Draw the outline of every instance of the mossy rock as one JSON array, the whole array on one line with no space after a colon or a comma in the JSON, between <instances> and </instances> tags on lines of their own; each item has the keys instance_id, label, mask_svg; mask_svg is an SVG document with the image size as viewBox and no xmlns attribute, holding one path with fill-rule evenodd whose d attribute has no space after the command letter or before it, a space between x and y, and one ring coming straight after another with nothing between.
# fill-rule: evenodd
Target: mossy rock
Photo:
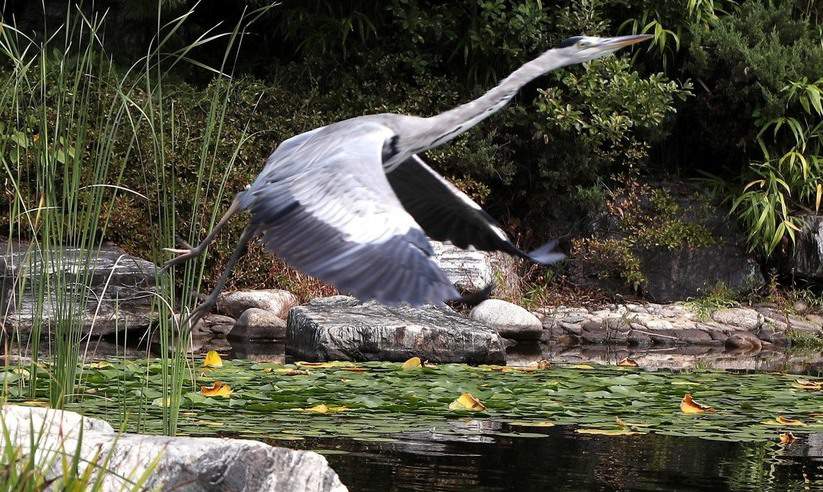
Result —
<instances>
[{"instance_id":1,"label":"mossy rock","mask_svg":"<svg viewBox=\"0 0 823 492\"><path fill-rule=\"evenodd\" d=\"M644 183L631 181L610 195L604 211L595 221L591 236L574 242L574 273L579 283L615 294L639 294L659 302L670 302L698 296L720 284L726 285L733 291L751 290L764 284L764 279L757 262L746 254L745 238L722 206L694 185L682 182L662 182Z\"/></svg>"}]
</instances>

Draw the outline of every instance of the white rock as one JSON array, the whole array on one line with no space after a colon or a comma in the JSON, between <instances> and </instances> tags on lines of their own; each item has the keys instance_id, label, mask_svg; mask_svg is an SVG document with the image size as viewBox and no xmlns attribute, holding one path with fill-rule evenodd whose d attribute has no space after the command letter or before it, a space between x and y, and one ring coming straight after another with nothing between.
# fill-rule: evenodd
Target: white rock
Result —
<instances>
[{"instance_id":1,"label":"white rock","mask_svg":"<svg viewBox=\"0 0 823 492\"><path fill-rule=\"evenodd\" d=\"M539 338L543 329L542 324L536 316L520 306L499 299L487 299L473 308L470 314L470 318L494 327L502 337L522 340L529 339L533 340Z\"/></svg>"},{"instance_id":2,"label":"white rock","mask_svg":"<svg viewBox=\"0 0 823 492\"><path fill-rule=\"evenodd\" d=\"M647 329L658 330L670 330L674 328L673 324L669 321L664 319L648 319L643 322Z\"/></svg>"},{"instance_id":3,"label":"white rock","mask_svg":"<svg viewBox=\"0 0 823 492\"><path fill-rule=\"evenodd\" d=\"M447 276L452 283L461 291L472 292L482 290L494 280L493 264L490 252L464 250L452 245L439 242L431 241L434 251L434 260Z\"/></svg>"},{"instance_id":4,"label":"white rock","mask_svg":"<svg viewBox=\"0 0 823 492\"><path fill-rule=\"evenodd\" d=\"M737 327L748 330L754 330L762 324L763 320L763 316L753 309L743 308L725 308L713 312L711 316L714 321L718 323Z\"/></svg>"},{"instance_id":5,"label":"white rock","mask_svg":"<svg viewBox=\"0 0 823 492\"><path fill-rule=\"evenodd\" d=\"M229 490L241 492L270 491L341 492L347 490L322 455L312 452L273 447L257 441L219 438L197 438L117 434L107 422L92 418L84 418L79 414L48 409L7 405L2 407L3 419L15 446L26 452L30 451L31 427L37 442L35 462L52 464L47 476L58 477L62 474L60 452L76 453L81 427L83 431L80 446L80 474L88 463L95 461L95 466L104 466L112 472L105 476L103 491L120 491L126 484L123 479L138 480L156 459L156 465L144 486L145 490L184 490L190 492Z\"/></svg>"},{"instance_id":6,"label":"white rock","mask_svg":"<svg viewBox=\"0 0 823 492\"><path fill-rule=\"evenodd\" d=\"M253 339L278 340L286 339L286 321L276 316L273 312L257 308L248 308L239 318L231 331L228 335L229 338L246 340Z\"/></svg>"},{"instance_id":7,"label":"white rock","mask_svg":"<svg viewBox=\"0 0 823 492\"><path fill-rule=\"evenodd\" d=\"M271 312L276 316L282 319L286 318L290 309L298 304L298 300L296 296L288 291L276 289L265 289L263 290L249 290L229 292L221 294L218 298L217 309L220 313L237 318L241 316L243 312L250 308L256 308L266 310Z\"/></svg>"}]
</instances>

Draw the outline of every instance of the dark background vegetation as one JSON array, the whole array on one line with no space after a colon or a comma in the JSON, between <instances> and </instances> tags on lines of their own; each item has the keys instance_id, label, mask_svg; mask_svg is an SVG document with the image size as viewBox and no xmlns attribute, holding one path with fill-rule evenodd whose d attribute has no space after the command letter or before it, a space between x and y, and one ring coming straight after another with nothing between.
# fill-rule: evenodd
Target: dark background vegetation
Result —
<instances>
[{"instance_id":1,"label":"dark background vegetation","mask_svg":"<svg viewBox=\"0 0 823 492\"><path fill-rule=\"evenodd\" d=\"M808 0L730 2L722 0L586 0L553 2L534 0L388 0L285 0L256 22L233 59L226 60L219 41L192 52L190 58L232 74L227 123L218 146L227 161L246 123L254 134L242 148L226 185L237 190L252 180L275 145L290 136L341 119L380 111L431 115L479 95L519 65L574 34L611 35L645 31L655 35L654 43L607 59L553 73L529 85L507 109L447 147L428 153L428 160L496 216L523 246L535 245L547 237L563 237L568 249L591 233L589 222L622 192L665 180L705 179L748 233L750 249L763 260L780 253L779 243L791 240L797 214L816 210L820 202L823 66L822 4ZM108 10L105 37L106 48L122 71L144 53L157 32L158 5L154 0L109 0L82 4L85 12ZM193 131L205 121L210 93L226 80L192 63L175 68L170 118ZM154 213L128 194L118 196L106 237L137 254L154 255L146 214ZM226 1L203 0L169 47L188 45L209 29L230 30L242 13L268 3L261 0ZM46 17L39 1L6 2L2 16L28 34L52 30L65 21L67 1L45 1ZM255 249L234 278L237 283L257 287L277 281L283 287L317 289ZM181 140L166 151L189 186L196 186L196 167L187 165L198 143ZM235 224L210 253L209 272L222 265L242 224ZM137 160L127 166L123 184L138 191L153 178ZM192 0L170 0L162 3L161 17L169 21L192 7ZM192 219L184 197L176 210L183 225ZM655 221L639 220L643 228L655 230ZM678 240L694 242L687 230Z\"/></svg>"}]
</instances>

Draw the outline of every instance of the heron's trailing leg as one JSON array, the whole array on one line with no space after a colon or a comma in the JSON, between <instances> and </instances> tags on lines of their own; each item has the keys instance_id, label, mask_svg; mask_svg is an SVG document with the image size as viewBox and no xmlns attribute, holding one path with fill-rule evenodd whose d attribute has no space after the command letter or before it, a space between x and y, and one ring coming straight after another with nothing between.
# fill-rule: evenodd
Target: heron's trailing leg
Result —
<instances>
[{"instance_id":1,"label":"heron's trailing leg","mask_svg":"<svg viewBox=\"0 0 823 492\"><path fill-rule=\"evenodd\" d=\"M186 322L193 326L216 305L218 295L224 288L228 278L236 264L245 253L248 243L257 231L257 227L253 225L248 225L244 230L224 270L218 280L214 288L207 298L192 311Z\"/></svg>"},{"instance_id":2,"label":"heron's trailing leg","mask_svg":"<svg viewBox=\"0 0 823 492\"><path fill-rule=\"evenodd\" d=\"M219 221L209 233L198 245L193 247L182 241L181 242L187 249L164 248L164 250L179 254L176 257L170 260L163 265L162 270L166 270L174 265L182 263L203 253L208 245L215 240L216 236L232 217L240 211L240 203L239 199L242 193L236 196L226 212Z\"/></svg>"}]
</instances>

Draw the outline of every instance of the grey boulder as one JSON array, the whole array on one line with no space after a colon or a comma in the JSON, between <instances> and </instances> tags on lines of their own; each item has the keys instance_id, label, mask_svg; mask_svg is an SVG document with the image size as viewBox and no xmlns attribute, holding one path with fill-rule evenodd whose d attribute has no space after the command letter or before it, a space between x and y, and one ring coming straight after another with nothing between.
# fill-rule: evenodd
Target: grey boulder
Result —
<instances>
[{"instance_id":1,"label":"grey boulder","mask_svg":"<svg viewBox=\"0 0 823 492\"><path fill-rule=\"evenodd\" d=\"M276 316L273 312L257 308L249 308L243 312L228 335L228 339L243 340L281 340L285 338L286 334L286 322L282 319Z\"/></svg>"},{"instance_id":2,"label":"grey boulder","mask_svg":"<svg viewBox=\"0 0 823 492\"><path fill-rule=\"evenodd\" d=\"M269 311L279 318L285 319L290 309L299 303L296 296L288 291L276 289L265 289L261 290L246 290L223 293L218 297L217 306L218 312L238 319L248 308L256 308Z\"/></svg>"},{"instance_id":3,"label":"grey boulder","mask_svg":"<svg viewBox=\"0 0 823 492\"><path fill-rule=\"evenodd\" d=\"M209 313L196 323L192 330L192 335L196 337L213 336L225 336L232 330L235 323L234 318L214 313Z\"/></svg>"},{"instance_id":4,"label":"grey boulder","mask_svg":"<svg viewBox=\"0 0 823 492\"><path fill-rule=\"evenodd\" d=\"M7 405L2 408L3 419L14 444L24 451L31 450L30 438L36 441L36 462L51 462L53 470L47 475L60 477L61 471L61 452L75 453L80 439L81 468L93 461L111 471L104 478L104 491L120 491L128 484L123 479L135 481L141 478L154 463L144 490L170 490L190 492L221 491L235 491L242 492L265 491L341 492L347 490L322 455L312 452L273 447L256 441L235 439L172 437L116 433L108 423L99 419L87 418L72 412L48 409Z\"/></svg>"},{"instance_id":5,"label":"grey boulder","mask_svg":"<svg viewBox=\"0 0 823 492\"><path fill-rule=\"evenodd\" d=\"M373 302L362 303L354 298L343 296L314 299L309 304L292 309L288 318L286 349L289 354L299 359L313 361L337 360L376 361L403 361L416 356L433 362L490 363L505 363L505 341L492 327L462 317L449 308L425 307L386 306Z\"/></svg>"},{"instance_id":6,"label":"grey boulder","mask_svg":"<svg viewBox=\"0 0 823 492\"><path fill-rule=\"evenodd\" d=\"M541 321L534 315L522 307L506 301L497 299L487 299L473 308L470 314L471 319L494 327L502 337L518 340L538 340L542 334L543 328Z\"/></svg>"}]
</instances>

